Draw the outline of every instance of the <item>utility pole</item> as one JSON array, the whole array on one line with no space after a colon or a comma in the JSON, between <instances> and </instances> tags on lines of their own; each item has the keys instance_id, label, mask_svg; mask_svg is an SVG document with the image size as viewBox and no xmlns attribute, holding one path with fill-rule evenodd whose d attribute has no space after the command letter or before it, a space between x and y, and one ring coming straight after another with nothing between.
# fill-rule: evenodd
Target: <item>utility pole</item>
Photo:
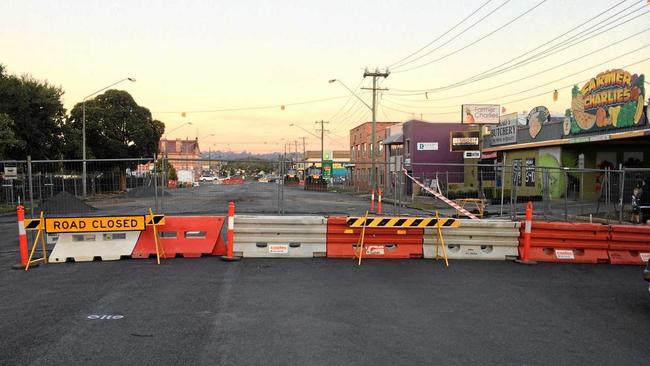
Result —
<instances>
[{"instance_id":1,"label":"utility pole","mask_svg":"<svg viewBox=\"0 0 650 366\"><path fill-rule=\"evenodd\" d=\"M321 135L321 155L320 153L321 159L320 157L321 165L321 177L323 176L324 170L324 134L326 130L324 128L324 123L330 123L322 120L321 121L317 121L314 123L322 125L320 129L317 129L317 131L320 131Z\"/></svg>"},{"instance_id":2,"label":"utility pole","mask_svg":"<svg viewBox=\"0 0 650 366\"><path fill-rule=\"evenodd\" d=\"M371 183L374 190L378 189L377 180L375 169L375 154L377 142L376 135L376 100L378 90L388 90L386 89L377 88L377 78L387 78L390 74L387 69L385 72L381 72L376 68L374 72L370 72L366 69L363 75L364 78L368 77L372 77L373 83L371 88L361 88L364 89L372 90L372 134L370 147L371 159Z\"/></svg>"},{"instance_id":3,"label":"utility pole","mask_svg":"<svg viewBox=\"0 0 650 366\"><path fill-rule=\"evenodd\" d=\"M303 139L302 140L303 151L303 155L302 160L304 161L306 158L306 145L305 141L307 137L303 137L305 136L299 138Z\"/></svg>"}]
</instances>

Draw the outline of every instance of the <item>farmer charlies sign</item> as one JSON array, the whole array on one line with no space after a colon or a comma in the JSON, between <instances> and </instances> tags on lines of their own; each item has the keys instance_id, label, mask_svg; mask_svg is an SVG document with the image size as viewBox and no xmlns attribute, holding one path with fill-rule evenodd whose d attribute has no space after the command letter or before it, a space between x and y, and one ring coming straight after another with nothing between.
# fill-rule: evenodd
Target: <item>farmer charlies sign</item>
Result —
<instances>
[{"instance_id":1,"label":"farmer charlies sign","mask_svg":"<svg viewBox=\"0 0 650 366\"><path fill-rule=\"evenodd\" d=\"M575 85L572 91L572 102L571 133L577 133L593 131L598 129L628 127L641 123L645 93L644 80L644 75L631 74L625 70L617 69L604 72L591 79L580 89Z\"/></svg>"}]
</instances>

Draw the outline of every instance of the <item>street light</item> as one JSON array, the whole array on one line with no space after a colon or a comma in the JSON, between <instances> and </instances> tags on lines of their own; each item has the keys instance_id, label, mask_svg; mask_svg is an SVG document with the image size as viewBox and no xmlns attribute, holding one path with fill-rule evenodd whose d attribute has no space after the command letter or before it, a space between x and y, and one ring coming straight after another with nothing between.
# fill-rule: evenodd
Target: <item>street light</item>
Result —
<instances>
[{"instance_id":1,"label":"street light","mask_svg":"<svg viewBox=\"0 0 650 366\"><path fill-rule=\"evenodd\" d=\"M186 122L173 129L169 131L165 132L166 137L167 135L168 134L185 126L186 125L192 125L192 122Z\"/></svg>"},{"instance_id":2,"label":"street light","mask_svg":"<svg viewBox=\"0 0 650 366\"><path fill-rule=\"evenodd\" d=\"M320 139L320 136L316 135L316 134L311 132L304 128L293 123L292 123L288 125L292 127L296 127L306 132L315 137Z\"/></svg>"},{"instance_id":3,"label":"street light","mask_svg":"<svg viewBox=\"0 0 650 366\"><path fill-rule=\"evenodd\" d=\"M85 103L88 98L127 80L133 82L137 81L135 78L127 77L111 84L90 94L83 98L82 103L82 158L83 162L82 167L82 194L85 199L87 195L87 188L86 183L87 179L86 158L86 110Z\"/></svg>"}]
</instances>

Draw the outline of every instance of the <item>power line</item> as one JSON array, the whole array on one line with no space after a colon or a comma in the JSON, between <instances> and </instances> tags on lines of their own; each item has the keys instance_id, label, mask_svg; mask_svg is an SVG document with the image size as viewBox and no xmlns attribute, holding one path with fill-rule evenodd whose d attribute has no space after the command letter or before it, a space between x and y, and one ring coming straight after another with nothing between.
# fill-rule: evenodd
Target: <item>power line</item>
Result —
<instances>
[{"instance_id":1,"label":"power line","mask_svg":"<svg viewBox=\"0 0 650 366\"><path fill-rule=\"evenodd\" d=\"M437 101L461 98L490 91L528 79L550 71L555 70L570 63L577 61L582 60L586 57L594 54L618 44L615 42L589 53L557 65L548 68L521 78L504 83L474 92L448 97L428 101ZM644 49L650 46L650 43L630 51L589 67L565 76L559 80L561 80L603 65ZM628 39L634 37L646 32L650 31L650 27L632 36L623 39ZM435 107L438 108L446 108L444 107ZM433 106L427 106L430 108Z\"/></svg>"},{"instance_id":2,"label":"power line","mask_svg":"<svg viewBox=\"0 0 650 366\"><path fill-rule=\"evenodd\" d=\"M411 93L415 94L426 93L434 93L462 86L486 79L515 69L526 65L530 63L547 57L574 46L625 24L640 17L631 18L619 24L599 33L592 34L592 35L550 54L545 54L558 47L564 45L573 40L573 37L567 40L563 41L549 49L541 52L517 63L517 64L508 66L499 70L493 71L512 62L560 38L592 20L597 18L606 13L613 8L621 4L624 0L584 22L580 25L524 53L499 65L458 82L435 88L427 89L397 89L393 88L394 91ZM642 7L633 11L618 18L613 21L600 26L597 30L599 30L614 22L644 8ZM628 7L613 15L615 16L620 14L630 8ZM536 59L530 60L536 57Z\"/></svg>"},{"instance_id":3,"label":"power line","mask_svg":"<svg viewBox=\"0 0 650 366\"><path fill-rule=\"evenodd\" d=\"M246 107L228 108L208 110L195 110L173 111L157 111L151 113L158 114L185 113L213 113L224 112L241 111L254 110L273 109L282 108L288 106L292 106L301 105L324 102L339 99L347 98L350 95L344 95L342 96L330 97L289 103L260 106Z\"/></svg>"},{"instance_id":4,"label":"power line","mask_svg":"<svg viewBox=\"0 0 650 366\"><path fill-rule=\"evenodd\" d=\"M588 78L579 81L570 83L570 84L555 88L541 93L526 97L505 102L499 102L500 105L505 105L522 101L545 95L552 93L556 90L560 90L572 87L575 85L584 83L592 79ZM532 88L507 95L492 98L479 101L477 103L491 102L501 98L512 96L537 89L543 86L537 86L539 87ZM456 114L460 109L460 105L456 105L457 110L453 111L446 112L424 113L420 113L426 115L441 115ZM650 61L650 58L646 58L620 67L624 69L645 62ZM388 109L403 113L410 114L416 113L393 108L386 106ZM555 81L561 81L560 79Z\"/></svg>"},{"instance_id":5,"label":"power line","mask_svg":"<svg viewBox=\"0 0 650 366\"><path fill-rule=\"evenodd\" d=\"M408 64L421 58L419 58L403 63L401 62L410 58L433 44L452 31L456 28L474 15L493 0L488 0L475 10L452 27L429 43L412 53L405 57L395 62L388 66L390 68L394 67L398 68ZM469 27L462 31L453 38L446 43L436 48L432 51L422 56L423 57L438 49L464 33L475 25L479 24L481 20L485 19L485 16L478 21L473 24ZM496 9L489 13L488 16L510 1L508 0Z\"/></svg>"},{"instance_id":6,"label":"power line","mask_svg":"<svg viewBox=\"0 0 650 366\"><path fill-rule=\"evenodd\" d=\"M362 84L364 80L363 76L359 82L357 86L353 89L354 92L350 94L348 98L344 104L332 115L328 118L328 122L334 119L347 105L353 98L356 100L356 98L354 98L354 93L356 93Z\"/></svg>"},{"instance_id":7,"label":"power line","mask_svg":"<svg viewBox=\"0 0 650 366\"><path fill-rule=\"evenodd\" d=\"M476 40L468 44L445 55L431 61L409 68L401 70L393 71L396 73L401 73L410 71L425 67L429 65L442 60L457 53L462 51L467 48L481 41L508 26L514 22L520 19L547 1L548 0L542 0L534 6L530 8L516 17L494 30L490 32Z\"/></svg>"}]
</instances>

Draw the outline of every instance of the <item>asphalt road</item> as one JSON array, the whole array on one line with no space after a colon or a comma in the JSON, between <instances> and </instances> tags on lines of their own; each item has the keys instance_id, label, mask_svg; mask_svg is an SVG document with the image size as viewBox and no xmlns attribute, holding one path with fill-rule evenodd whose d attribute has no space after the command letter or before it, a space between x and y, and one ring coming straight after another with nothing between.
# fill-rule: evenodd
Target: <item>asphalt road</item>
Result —
<instances>
[{"instance_id":1,"label":"asphalt road","mask_svg":"<svg viewBox=\"0 0 650 366\"><path fill-rule=\"evenodd\" d=\"M247 182L240 185L206 184L196 187L169 190L170 195L164 197L161 211L167 214L219 214L226 213L229 200L236 204L236 212L251 214L278 214L278 186L272 183ZM370 207L370 197L361 197L345 193L306 191L300 186L291 187L284 187L283 209L286 214L357 215L363 215ZM123 195L103 198L99 200L92 200L88 203L99 209L98 213L122 214L127 213L143 213L150 207L155 207L155 197L130 197ZM397 212L392 204L384 204L384 213L389 214ZM422 212L411 209L401 208L399 213L415 215Z\"/></svg>"},{"instance_id":2,"label":"asphalt road","mask_svg":"<svg viewBox=\"0 0 650 366\"><path fill-rule=\"evenodd\" d=\"M161 365L395 365L433 364L546 365L550 364L631 365L647 364L650 359L650 296L639 267L600 265L553 265L521 266L510 262L452 261L450 268L431 260L366 260L360 268L352 260L304 259L243 260L231 264L212 257L196 259L170 259L159 266L152 260L54 264L37 267L27 273L8 268L18 258L5 231L0 258L0 333L2 337L0 357L1 365L93 365L116 364ZM100 319L107 314L117 319Z\"/></svg>"}]
</instances>

